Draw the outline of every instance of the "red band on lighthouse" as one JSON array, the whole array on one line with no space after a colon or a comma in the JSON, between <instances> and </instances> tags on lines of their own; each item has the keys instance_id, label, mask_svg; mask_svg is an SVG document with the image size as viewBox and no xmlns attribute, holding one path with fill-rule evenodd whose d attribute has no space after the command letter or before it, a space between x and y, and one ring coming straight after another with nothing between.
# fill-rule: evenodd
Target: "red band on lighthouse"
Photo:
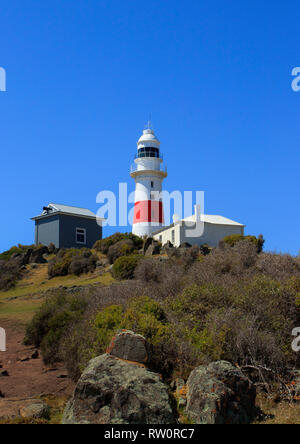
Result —
<instances>
[{"instance_id":1,"label":"red band on lighthouse","mask_svg":"<svg viewBox=\"0 0 300 444\"><path fill-rule=\"evenodd\" d=\"M134 212L134 224L143 222L147 222L151 223L151 222L160 224L164 223L163 218L163 204L159 201L148 200L146 201L139 201L135 203Z\"/></svg>"}]
</instances>

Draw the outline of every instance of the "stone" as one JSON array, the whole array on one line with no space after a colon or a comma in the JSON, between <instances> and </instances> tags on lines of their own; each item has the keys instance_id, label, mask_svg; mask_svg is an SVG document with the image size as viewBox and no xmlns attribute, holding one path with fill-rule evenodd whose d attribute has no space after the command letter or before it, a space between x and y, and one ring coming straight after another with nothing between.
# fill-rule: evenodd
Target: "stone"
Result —
<instances>
[{"instance_id":1,"label":"stone","mask_svg":"<svg viewBox=\"0 0 300 444\"><path fill-rule=\"evenodd\" d=\"M69 377L67 373L62 373L58 375L57 378L60 379L67 379Z\"/></svg>"},{"instance_id":2,"label":"stone","mask_svg":"<svg viewBox=\"0 0 300 444\"><path fill-rule=\"evenodd\" d=\"M0 399L0 420L13 420L20 417L27 418L47 418L49 414L50 410L48 405L42 401L37 399L26 399L10 398L5 399Z\"/></svg>"},{"instance_id":3,"label":"stone","mask_svg":"<svg viewBox=\"0 0 300 444\"><path fill-rule=\"evenodd\" d=\"M29 263L34 264L42 264L47 263L47 261L44 257L44 255L49 253L48 251L48 247L44 246L40 246L32 251L29 259Z\"/></svg>"},{"instance_id":4,"label":"stone","mask_svg":"<svg viewBox=\"0 0 300 444\"><path fill-rule=\"evenodd\" d=\"M144 255L150 246L151 246L154 241L155 240L151 237L147 237L147 238L144 243L143 248L143 253Z\"/></svg>"},{"instance_id":5,"label":"stone","mask_svg":"<svg viewBox=\"0 0 300 444\"><path fill-rule=\"evenodd\" d=\"M39 358L39 353L37 349L32 355L31 358L34 359L34 360Z\"/></svg>"},{"instance_id":6,"label":"stone","mask_svg":"<svg viewBox=\"0 0 300 444\"><path fill-rule=\"evenodd\" d=\"M218 361L205 366L201 366L193 370L187 382L187 402L186 413L191 420L197 424L247 424L251 422L255 415L256 410L255 407L256 391L255 387L241 371L228 362L224 361Z\"/></svg>"},{"instance_id":7,"label":"stone","mask_svg":"<svg viewBox=\"0 0 300 444\"><path fill-rule=\"evenodd\" d=\"M137 362L144 364L149 361L149 346L146 341L144 337L133 332L128 330L123 330L118 333L115 337L113 337L110 345L107 350L107 353L111 354L111 355L125 360Z\"/></svg>"},{"instance_id":8,"label":"stone","mask_svg":"<svg viewBox=\"0 0 300 444\"><path fill-rule=\"evenodd\" d=\"M153 241L151 245L148 248L145 253L145 256L148 257L155 255L159 255L160 253L160 246L158 242L154 241Z\"/></svg>"},{"instance_id":9,"label":"stone","mask_svg":"<svg viewBox=\"0 0 300 444\"><path fill-rule=\"evenodd\" d=\"M17 360L20 362L25 362L29 361L30 358L27 356L22 356Z\"/></svg>"},{"instance_id":10,"label":"stone","mask_svg":"<svg viewBox=\"0 0 300 444\"><path fill-rule=\"evenodd\" d=\"M162 253L165 254L169 254L167 253L171 250L170 249L174 248L174 245L169 241L168 241L163 245L162 249Z\"/></svg>"},{"instance_id":11,"label":"stone","mask_svg":"<svg viewBox=\"0 0 300 444\"><path fill-rule=\"evenodd\" d=\"M109 354L105 354L90 361L76 387L72 398L67 405L62 420L62 424L174 424L175 420L169 397L168 388L160 379L159 375L150 371L140 364L128 363Z\"/></svg>"},{"instance_id":12,"label":"stone","mask_svg":"<svg viewBox=\"0 0 300 444\"><path fill-rule=\"evenodd\" d=\"M37 400L37 401L32 402L31 400L27 405L22 406L20 409L20 416L23 418L46 418L50 415L50 410L49 406L45 403Z\"/></svg>"}]
</instances>

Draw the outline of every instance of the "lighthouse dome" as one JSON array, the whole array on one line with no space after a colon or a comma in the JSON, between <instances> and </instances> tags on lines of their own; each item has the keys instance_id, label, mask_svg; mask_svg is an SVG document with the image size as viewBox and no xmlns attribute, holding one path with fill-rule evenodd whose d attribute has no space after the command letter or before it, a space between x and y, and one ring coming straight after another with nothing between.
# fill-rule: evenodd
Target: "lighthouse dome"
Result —
<instances>
[{"instance_id":1,"label":"lighthouse dome","mask_svg":"<svg viewBox=\"0 0 300 444\"><path fill-rule=\"evenodd\" d=\"M142 135L138 141L138 148L145 147L154 147L159 148L160 144L160 142L156 136L153 130L148 128L144 130Z\"/></svg>"}]
</instances>

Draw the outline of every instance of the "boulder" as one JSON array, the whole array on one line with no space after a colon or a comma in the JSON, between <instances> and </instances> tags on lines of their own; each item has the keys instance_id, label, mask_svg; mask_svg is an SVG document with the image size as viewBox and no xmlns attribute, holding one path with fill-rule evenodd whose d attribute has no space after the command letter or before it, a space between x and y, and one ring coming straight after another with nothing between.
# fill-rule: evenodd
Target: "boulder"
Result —
<instances>
[{"instance_id":1,"label":"boulder","mask_svg":"<svg viewBox=\"0 0 300 444\"><path fill-rule=\"evenodd\" d=\"M34 264L42 264L47 263L46 258L45 260L44 255L49 253L48 251L48 247L44 246L41 246L37 248L33 250L32 250L29 261L29 263Z\"/></svg>"},{"instance_id":2,"label":"boulder","mask_svg":"<svg viewBox=\"0 0 300 444\"><path fill-rule=\"evenodd\" d=\"M168 254L168 253L170 249L174 248L174 245L169 241L168 241L163 245L162 249L162 253L167 254Z\"/></svg>"},{"instance_id":3,"label":"boulder","mask_svg":"<svg viewBox=\"0 0 300 444\"><path fill-rule=\"evenodd\" d=\"M148 257L155 255L161 254L160 253L160 246L158 242L154 241L153 241L151 245L148 248L145 253L145 256Z\"/></svg>"},{"instance_id":4,"label":"boulder","mask_svg":"<svg viewBox=\"0 0 300 444\"><path fill-rule=\"evenodd\" d=\"M187 382L187 403L186 412L195 424L246 424L251 422L255 415L255 408L256 390L254 386L244 375L241 371L228 362L224 361L218 361L206 366L201 366L193 370Z\"/></svg>"},{"instance_id":5,"label":"boulder","mask_svg":"<svg viewBox=\"0 0 300 444\"><path fill-rule=\"evenodd\" d=\"M143 253L144 255L150 246L151 246L154 241L155 240L151 237L147 237L147 238L144 243L143 248Z\"/></svg>"},{"instance_id":6,"label":"boulder","mask_svg":"<svg viewBox=\"0 0 300 444\"><path fill-rule=\"evenodd\" d=\"M0 420L13 420L20 417L27 418L47 418L50 410L48 405L42 401L37 399L25 399L10 398L6 399L0 399Z\"/></svg>"},{"instance_id":7,"label":"boulder","mask_svg":"<svg viewBox=\"0 0 300 444\"><path fill-rule=\"evenodd\" d=\"M140 364L129 363L109 354L105 354L92 360L82 375L76 387L72 398L67 405L62 420L62 424L173 424L175 421L170 402L168 388L160 379L159 375L149 371Z\"/></svg>"},{"instance_id":8,"label":"boulder","mask_svg":"<svg viewBox=\"0 0 300 444\"><path fill-rule=\"evenodd\" d=\"M142 363L146 363L149 359L149 347L144 337L133 332L128 330L123 330L113 337L110 345L106 351L113 356L126 360L131 361Z\"/></svg>"}]
</instances>

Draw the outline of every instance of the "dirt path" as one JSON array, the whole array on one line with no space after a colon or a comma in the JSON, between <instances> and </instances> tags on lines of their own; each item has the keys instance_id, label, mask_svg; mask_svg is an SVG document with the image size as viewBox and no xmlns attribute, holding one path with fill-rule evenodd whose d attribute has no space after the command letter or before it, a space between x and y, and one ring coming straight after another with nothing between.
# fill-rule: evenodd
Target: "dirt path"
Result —
<instances>
[{"instance_id":1,"label":"dirt path","mask_svg":"<svg viewBox=\"0 0 300 444\"><path fill-rule=\"evenodd\" d=\"M22 344L24 336L24 327L20 324L12 323L12 321L0 319L0 326L6 330L7 348L7 352L0 352L0 375L3 371L7 371L10 376L0 376L0 392L4 394L5 398L11 398L15 397L20 398L38 397L42 395L70 396L74 388L73 382L67 377L67 373L63 365L57 364L54 368L46 367L40 356L36 359L31 359L35 349L31 347L27 347ZM22 363L20 359L28 359Z\"/></svg>"}]
</instances>

